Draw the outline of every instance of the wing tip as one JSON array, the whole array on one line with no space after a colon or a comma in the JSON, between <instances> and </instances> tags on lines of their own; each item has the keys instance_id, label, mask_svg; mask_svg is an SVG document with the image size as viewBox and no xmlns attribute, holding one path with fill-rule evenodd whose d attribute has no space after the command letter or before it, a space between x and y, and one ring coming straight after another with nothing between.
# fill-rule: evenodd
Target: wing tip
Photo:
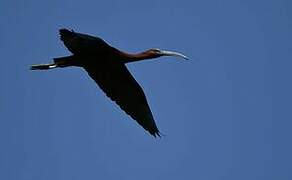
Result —
<instances>
[{"instance_id":1,"label":"wing tip","mask_svg":"<svg viewBox=\"0 0 292 180\"><path fill-rule=\"evenodd\" d=\"M166 135L162 134L158 129L154 131L149 131L152 136L154 136L154 138L159 138L157 137L161 138Z\"/></svg>"},{"instance_id":2,"label":"wing tip","mask_svg":"<svg viewBox=\"0 0 292 180\"><path fill-rule=\"evenodd\" d=\"M60 40L61 39L63 41L67 39L68 38L72 38L70 37L74 36L74 32L72 29L71 31L65 28L61 28L63 29L59 29Z\"/></svg>"}]
</instances>

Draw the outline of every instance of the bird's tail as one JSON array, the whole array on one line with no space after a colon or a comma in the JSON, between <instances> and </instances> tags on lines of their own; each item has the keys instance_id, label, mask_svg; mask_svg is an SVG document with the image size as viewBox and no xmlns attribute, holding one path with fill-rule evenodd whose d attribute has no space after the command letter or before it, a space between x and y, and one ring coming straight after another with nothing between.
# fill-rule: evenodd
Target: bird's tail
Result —
<instances>
[{"instance_id":1,"label":"bird's tail","mask_svg":"<svg viewBox=\"0 0 292 180\"><path fill-rule=\"evenodd\" d=\"M51 64L44 64L32 65L30 66L30 70L47 70L52 69L58 67L57 64L53 63Z\"/></svg>"}]
</instances>

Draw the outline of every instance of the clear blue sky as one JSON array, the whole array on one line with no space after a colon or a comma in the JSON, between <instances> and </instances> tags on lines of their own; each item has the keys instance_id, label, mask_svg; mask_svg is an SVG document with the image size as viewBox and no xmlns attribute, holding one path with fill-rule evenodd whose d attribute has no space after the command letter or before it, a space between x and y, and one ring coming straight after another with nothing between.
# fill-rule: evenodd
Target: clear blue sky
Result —
<instances>
[{"instance_id":1,"label":"clear blue sky","mask_svg":"<svg viewBox=\"0 0 292 180\"><path fill-rule=\"evenodd\" d=\"M0 5L1 38L0 43L1 60L0 73L0 180L94 180L99 179L120 180L178 180L285 180L292 179L291 111L292 91L291 79L292 75L292 2L287 0L206 0L128 1L108 0L104 1L86 0L63 1L55 0L46 1L32 0L1 0ZM58 38L57 32L59 28L71 28L77 31L99 36L114 46L128 52L136 52L151 48L159 48L169 50L176 50L189 56L191 60L185 61L172 58L161 58L156 60L131 64L127 66L144 89L158 126L166 136L160 139L155 139L148 134L106 97L83 70L77 68L59 69L48 72L28 71L29 64L49 62L52 58L69 54Z\"/></svg>"}]
</instances>

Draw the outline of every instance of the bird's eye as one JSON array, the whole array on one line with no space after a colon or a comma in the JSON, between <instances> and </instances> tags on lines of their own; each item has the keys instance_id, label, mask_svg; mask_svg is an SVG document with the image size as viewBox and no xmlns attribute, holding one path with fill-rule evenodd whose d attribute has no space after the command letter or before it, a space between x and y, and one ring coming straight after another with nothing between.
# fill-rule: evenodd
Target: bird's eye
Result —
<instances>
[{"instance_id":1,"label":"bird's eye","mask_svg":"<svg viewBox=\"0 0 292 180\"><path fill-rule=\"evenodd\" d=\"M155 49L152 50L156 53L160 53L161 52L160 49L155 48Z\"/></svg>"}]
</instances>

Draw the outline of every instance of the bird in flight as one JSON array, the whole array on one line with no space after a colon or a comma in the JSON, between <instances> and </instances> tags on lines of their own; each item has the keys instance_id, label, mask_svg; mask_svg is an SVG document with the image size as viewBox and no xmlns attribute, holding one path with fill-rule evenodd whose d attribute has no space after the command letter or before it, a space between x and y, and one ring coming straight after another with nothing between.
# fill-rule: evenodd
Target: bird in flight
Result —
<instances>
[{"instance_id":1,"label":"bird in flight","mask_svg":"<svg viewBox=\"0 0 292 180\"><path fill-rule=\"evenodd\" d=\"M160 136L160 133L154 120L153 116L142 88L137 82L126 67L126 63L128 63L160 57L163 56L176 56L185 59L189 59L184 55L178 52L159 50L161 49L150 49L140 53L132 54L121 51L111 46L100 38L85 34L74 32L73 30L63 29L59 29L60 38L66 47L73 54L68 56L55 58L53 59L53 63L33 65L29 68L32 70L47 70L55 68L73 67L82 67L111 100L115 101L120 107L123 110L141 125L146 130L155 137Z\"/></svg>"}]
</instances>

